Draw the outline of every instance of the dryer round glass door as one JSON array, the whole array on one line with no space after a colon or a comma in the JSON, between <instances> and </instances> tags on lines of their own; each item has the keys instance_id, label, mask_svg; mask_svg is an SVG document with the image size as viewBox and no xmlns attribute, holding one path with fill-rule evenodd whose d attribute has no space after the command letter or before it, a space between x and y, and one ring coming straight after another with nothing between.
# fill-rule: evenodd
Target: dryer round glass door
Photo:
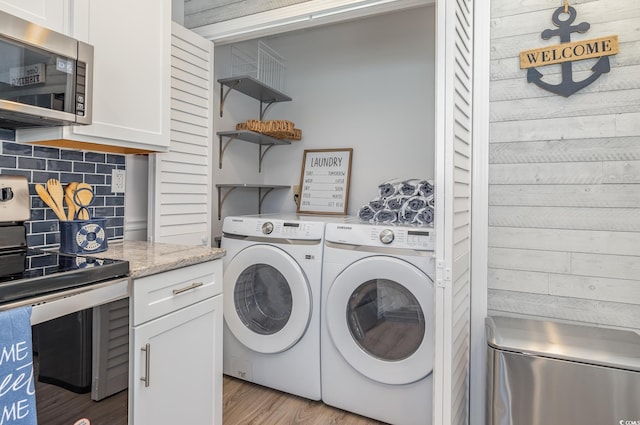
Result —
<instances>
[{"instance_id":1,"label":"dryer round glass door","mask_svg":"<svg viewBox=\"0 0 640 425\"><path fill-rule=\"evenodd\" d=\"M224 318L231 332L246 347L257 352L270 354L284 351L296 344L305 333L311 316L311 293L306 277L298 263L286 252L274 246L261 244L251 246L241 251L229 261L224 274Z\"/></svg>"},{"instance_id":2,"label":"dryer round glass door","mask_svg":"<svg viewBox=\"0 0 640 425\"><path fill-rule=\"evenodd\" d=\"M334 279L329 289L324 312L326 324L334 346L351 366L363 375L378 382L397 385L408 384L422 379L432 371L434 347L433 311L434 295L433 282L426 274L415 266L401 259L384 256L376 256L362 259L350 265Z\"/></svg>"}]
</instances>

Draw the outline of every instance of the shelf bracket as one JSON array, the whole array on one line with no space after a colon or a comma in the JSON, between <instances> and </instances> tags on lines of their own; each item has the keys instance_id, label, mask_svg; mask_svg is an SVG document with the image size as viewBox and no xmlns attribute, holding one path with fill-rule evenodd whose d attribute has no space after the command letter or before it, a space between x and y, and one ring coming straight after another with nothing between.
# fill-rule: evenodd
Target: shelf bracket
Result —
<instances>
[{"instance_id":1,"label":"shelf bracket","mask_svg":"<svg viewBox=\"0 0 640 425\"><path fill-rule=\"evenodd\" d=\"M276 145L272 144L268 144L270 145L260 145L259 148L259 163L258 172L261 173L262 164L264 156L265 156L266 152L274 146ZM264 148L266 146L266 147L263 151L263 146Z\"/></svg>"},{"instance_id":2,"label":"shelf bracket","mask_svg":"<svg viewBox=\"0 0 640 425\"><path fill-rule=\"evenodd\" d=\"M215 184L218 191L218 220L221 220L222 216L222 208L225 201L231 192L238 188L253 189L257 189L258 199L258 213L262 213L262 206L265 198L273 189L287 189L291 186L278 185L274 186L266 185L228 184L220 184L222 185ZM225 192L224 189L228 189Z\"/></svg>"},{"instance_id":3,"label":"shelf bracket","mask_svg":"<svg viewBox=\"0 0 640 425\"><path fill-rule=\"evenodd\" d=\"M235 138L227 136L225 137L229 137L229 139L223 146L223 137L225 136L219 135L219 169L222 169L222 164L224 152L225 152L229 144L234 140L236 140Z\"/></svg>"},{"instance_id":4,"label":"shelf bracket","mask_svg":"<svg viewBox=\"0 0 640 425\"><path fill-rule=\"evenodd\" d=\"M224 188L219 187L218 190L218 220L221 220L221 213L222 207L226 199L230 193L234 191L238 187L232 187L228 188L228 189L224 195L222 195L223 189Z\"/></svg>"},{"instance_id":5,"label":"shelf bracket","mask_svg":"<svg viewBox=\"0 0 640 425\"><path fill-rule=\"evenodd\" d=\"M259 203L258 206L258 214L261 214L262 209L262 205L265 198L273 189L274 188L258 188Z\"/></svg>"},{"instance_id":6,"label":"shelf bracket","mask_svg":"<svg viewBox=\"0 0 640 425\"><path fill-rule=\"evenodd\" d=\"M234 82L230 84L228 89L225 94L224 89L224 87L221 83L220 88L220 117L223 117L223 109L225 101L229 93L239 84L240 84L241 80L240 81L239 79Z\"/></svg>"},{"instance_id":7,"label":"shelf bracket","mask_svg":"<svg viewBox=\"0 0 640 425\"><path fill-rule=\"evenodd\" d=\"M261 122L263 120L267 110L269 109L269 107L273 105L276 101L274 100L266 102L261 101L260 102L260 118ZM266 103L266 106L262 106Z\"/></svg>"}]
</instances>

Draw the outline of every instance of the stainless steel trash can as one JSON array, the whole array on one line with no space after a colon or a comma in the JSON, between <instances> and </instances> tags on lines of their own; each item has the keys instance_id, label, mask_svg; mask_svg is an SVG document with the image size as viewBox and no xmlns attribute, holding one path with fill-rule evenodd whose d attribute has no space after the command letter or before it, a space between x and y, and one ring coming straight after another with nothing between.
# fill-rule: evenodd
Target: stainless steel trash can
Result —
<instances>
[{"instance_id":1,"label":"stainless steel trash can","mask_svg":"<svg viewBox=\"0 0 640 425\"><path fill-rule=\"evenodd\" d=\"M487 414L487 425L640 425L640 335L636 332L537 320L497 316L486 318L486 328L488 345Z\"/></svg>"}]
</instances>

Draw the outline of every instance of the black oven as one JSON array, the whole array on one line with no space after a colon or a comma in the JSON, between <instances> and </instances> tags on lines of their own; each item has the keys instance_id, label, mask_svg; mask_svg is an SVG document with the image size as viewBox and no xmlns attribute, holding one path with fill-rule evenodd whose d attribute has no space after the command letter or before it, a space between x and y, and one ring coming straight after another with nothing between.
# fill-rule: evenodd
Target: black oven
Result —
<instances>
[{"instance_id":1,"label":"black oven","mask_svg":"<svg viewBox=\"0 0 640 425\"><path fill-rule=\"evenodd\" d=\"M129 330L128 284L129 262L82 255L65 254L55 251L27 248L25 221L29 214L16 213L16 205L10 201L21 199L27 182L0 176L0 312L9 313L30 308L30 317L25 324L27 332L31 323L32 381L34 390L38 424L51 425L127 425L128 352ZM11 405L0 389L0 422L22 414L20 401ZM0 370L0 383L13 379L14 385L19 387L15 372ZM11 353L13 342L0 339L0 353Z\"/></svg>"},{"instance_id":2,"label":"black oven","mask_svg":"<svg viewBox=\"0 0 640 425\"><path fill-rule=\"evenodd\" d=\"M128 348L129 334L127 286L128 262L28 249L24 251L0 252L0 309L9 309L24 305L32 306L33 381L35 389L38 423L49 425L71 425L86 417L92 425L126 425L128 406ZM16 270L16 266L22 260L25 266L23 271Z\"/></svg>"}]
</instances>

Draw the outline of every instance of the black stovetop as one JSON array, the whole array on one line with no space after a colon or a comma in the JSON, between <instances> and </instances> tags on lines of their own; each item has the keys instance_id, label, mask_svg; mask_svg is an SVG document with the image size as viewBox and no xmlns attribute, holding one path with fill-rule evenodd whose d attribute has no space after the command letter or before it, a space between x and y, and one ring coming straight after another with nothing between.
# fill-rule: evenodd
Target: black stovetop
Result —
<instances>
[{"instance_id":1,"label":"black stovetop","mask_svg":"<svg viewBox=\"0 0 640 425\"><path fill-rule=\"evenodd\" d=\"M22 249L18 248L0 252L0 304L18 300L30 298L65 290L98 283L128 275L130 264L126 261L97 258L83 255L61 253L36 249Z\"/></svg>"}]
</instances>

